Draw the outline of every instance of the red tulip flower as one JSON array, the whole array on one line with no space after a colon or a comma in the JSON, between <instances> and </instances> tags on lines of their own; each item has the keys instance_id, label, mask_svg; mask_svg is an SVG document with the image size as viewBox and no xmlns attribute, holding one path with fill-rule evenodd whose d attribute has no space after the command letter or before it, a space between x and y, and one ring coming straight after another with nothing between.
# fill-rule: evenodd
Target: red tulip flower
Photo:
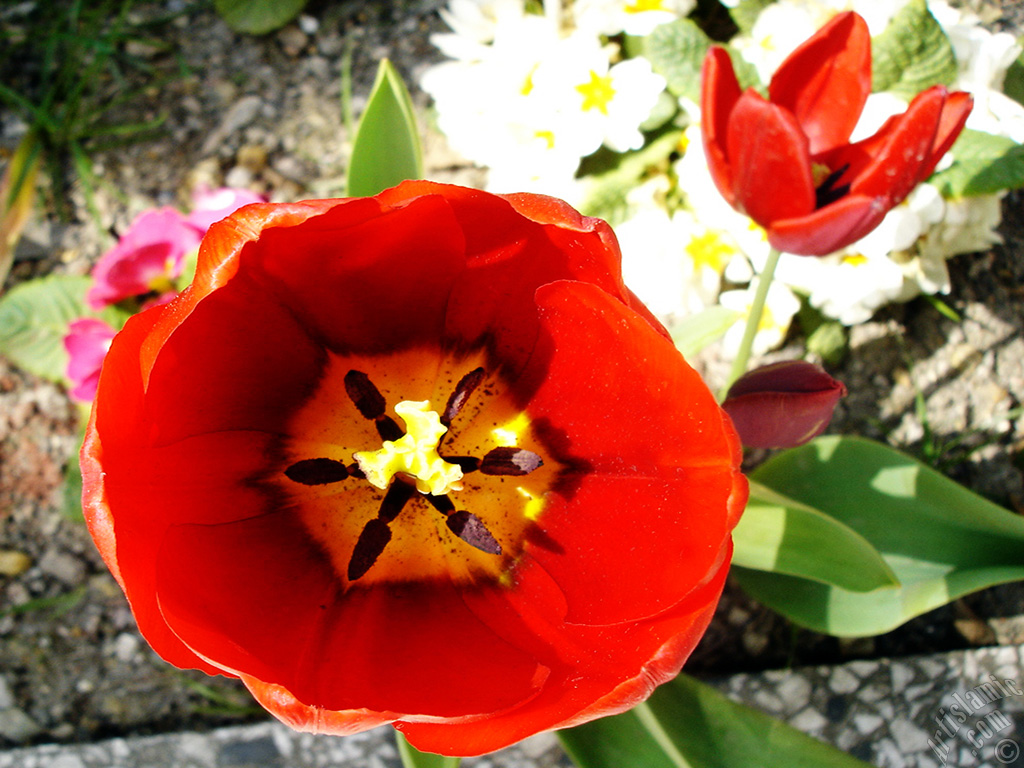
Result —
<instances>
[{"instance_id":1,"label":"red tulip flower","mask_svg":"<svg viewBox=\"0 0 1024 768\"><path fill-rule=\"evenodd\" d=\"M767 100L753 89L741 92L729 55L723 48L712 47L704 62L701 106L704 147L712 178L727 201L766 229L769 243L778 250L801 255L826 255L865 236L932 171L960 133L973 104L970 95L935 86L919 94L904 113L889 119L875 135L853 144L849 142L871 88L871 52L868 28L861 16L848 11L837 16L787 57L770 81Z\"/></svg>"},{"instance_id":2,"label":"red tulip flower","mask_svg":"<svg viewBox=\"0 0 1024 768\"><path fill-rule=\"evenodd\" d=\"M125 592L141 630L158 654L177 665L238 677L280 720L303 730L345 734L392 722L421 750L457 755L484 754L535 733L626 710L676 673L703 633L720 594L731 554L730 532L747 499L738 441L728 418L660 326L622 283L616 239L603 221L583 217L561 201L534 195L501 196L425 182L408 182L372 198L250 205L211 227L202 244L196 281L169 304L134 316L115 339L105 361L82 455L87 522L105 560Z\"/></svg>"}]
</instances>

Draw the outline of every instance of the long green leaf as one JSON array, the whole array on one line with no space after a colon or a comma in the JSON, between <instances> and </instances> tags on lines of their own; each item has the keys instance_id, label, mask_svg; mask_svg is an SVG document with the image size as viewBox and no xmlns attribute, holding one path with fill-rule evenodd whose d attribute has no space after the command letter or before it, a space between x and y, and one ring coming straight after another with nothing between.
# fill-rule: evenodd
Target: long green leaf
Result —
<instances>
[{"instance_id":1,"label":"long green leaf","mask_svg":"<svg viewBox=\"0 0 1024 768\"><path fill-rule=\"evenodd\" d=\"M788 498L752 480L748 505L733 534L735 548L733 564L751 569L791 575L841 587L851 591L864 592L898 584L896 575L875 548L862 536L846 525L814 508Z\"/></svg>"},{"instance_id":2,"label":"long green leaf","mask_svg":"<svg viewBox=\"0 0 1024 768\"><path fill-rule=\"evenodd\" d=\"M686 359L697 354L707 346L722 337L740 316L740 312L718 305L714 305L670 325L668 329L677 348Z\"/></svg>"},{"instance_id":3,"label":"long green leaf","mask_svg":"<svg viewBox=\"0 0 1024 768\"><path fill-rule=\"evenodd\" d=\"M369 196L391 187L406 179L422 178L422 152L411 99L399 74L388 60L384 59L380 64L372 91L357 130L349 165L347 195L352 196Z\"/></svg>"},{"instance_id":4,"label":"long green leaf","mask_svg":"<svg viewBox=\"0 0 1024 768\"><path fill-rule=\"evenodd\" d=\"M0 287L5 280L13 263L14 253L22 231L31 216L35 194L36 181L40 167L42 147L37 134L30 131L20 142L0 181Z\"/></svg>"},{"instance_id":5,"label":"long green leaf","mask_svg":"<svg viewBox=\"0 0 1024 768\"><path fill-rule=\"evenodd\" d=\"M734 702L710 687L682 674L673 681L658 688L648 701L623 714L594 721L559 733L562 744L579 768L795 768L866 768L866 764L804 734L785 724L749 707Z\"/></svg>"},{"instance_id":6,"label":"long green leaf","mask_svg":"<svg viewBox=\"0 0 1024 768\"><path fill-rule=\"evenodd\" d=\"M899 580L899 585L866 592L855 592L807 579L737 567L733 572L742 587L757 599L805 627L837 636L868 636L887 632L912 618L976 590L1024 578L1024 519L1000 508L913 459L885 445L861 438L828 436L783 453L766 462L752 474L753 479L789 497L824 512L863 536L879 551Z\"/></svg>"},{"instance_id":7,"label":"long green leaf","mask_svg":"<svg viewBox=\"0 0 1024 768\"><path fill-rule=\"evenodd\" d=\"M425 753L418 750L410 744L403 734L396 730L395 735L398 749L404 768L458 768L461 762L461 758L444 756L430 753Z\"/></svg>"}]
</instances>

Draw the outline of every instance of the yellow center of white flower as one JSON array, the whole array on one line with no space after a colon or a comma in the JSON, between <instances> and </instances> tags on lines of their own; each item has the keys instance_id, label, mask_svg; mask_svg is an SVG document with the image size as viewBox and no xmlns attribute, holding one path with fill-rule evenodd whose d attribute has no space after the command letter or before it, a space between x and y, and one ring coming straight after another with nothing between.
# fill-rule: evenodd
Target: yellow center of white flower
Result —
<instances>
[{"instance_id":1,"label":"yellow center of white flower","mask_svg":"<svg viewBox=\"0 0 1024 768\"><path fill-rule=\"evenodd\" d=\"M581 84L575 87L584 99L580 108L584 111L595 109L606 115L608 114L608 104L614 97L616 92L612 84L612 79L610 75L598 75L593 69L590 73L590 80L586 83Z\"/></svg>"},{"instance_id":2,"label":"yellow center of white flower","mask_svg":"<svg viewBox=\"0 0 1024 768\"><path fill-rule=\"evenodd\" d=\"M693 237L684 248L693 261L696 268L706 267L716 272L721 273L732 256L737 251L719 233L712 230L707 230L703 234Z\"/></svg>"},{"instance_id":3,"label":"yellow center of white flower","mask_svg":"<svg viewBox=\"0 0 1024 768\"><path fill-rule=\"evenodd\" d=\"M402 401L395 405L394 410L406 422L406 434L394 441L384 441L381 449L374 451L362 451L354 453L354 457L367 480L372 485L383 490L388 487L395 474L402 473L415 478L416 488L420 493L441 496L453 491L462 490L463 471L459 466L445 461L437 452L440 439L448 430L441 422L438 413L430 409L430 401Z\"/></svg>"},{"instance_id":4,"label":"yellow center of white flower","mask_svg":"<svg viewBox=\"0 0 1024 768\"><path fill-rule=\"evenodd\" d=\"M625 11L628 13L640 13L650 11L659 11L664 10L664 5L663 0L633 0L625 5Z\"/></svg>"}]
</instances>

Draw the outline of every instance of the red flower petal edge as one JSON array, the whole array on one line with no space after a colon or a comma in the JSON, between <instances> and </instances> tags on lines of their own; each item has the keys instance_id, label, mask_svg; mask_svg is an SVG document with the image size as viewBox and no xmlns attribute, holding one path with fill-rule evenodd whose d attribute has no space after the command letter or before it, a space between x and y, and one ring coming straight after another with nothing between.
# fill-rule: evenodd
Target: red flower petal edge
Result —
<instances>
[{"instance_id":1,"label":"red flower petal edge","mask_svg":"<svg viewBox=\"0 0 1024 768\"><path fill-rule=\"evenodd\" d=\"M260 703L293 728L342 735L393 722L420 749L454 755L482 754L530 735L625 710L677 673L706 626L720 594L731 554L731 532L747 500L738 439L726 414L672 345L666 332L622 283L616 239L604 222L584 217L559 200L533 195L500 196L428 182L408 182L372 198L250 205L209 228L193 284L172 301L133 317L114 340L103 367L82 456L86 521L104 559L126 593L141 630L154 649L174 665L240 677Z\"/></svg>"}]
</instances>

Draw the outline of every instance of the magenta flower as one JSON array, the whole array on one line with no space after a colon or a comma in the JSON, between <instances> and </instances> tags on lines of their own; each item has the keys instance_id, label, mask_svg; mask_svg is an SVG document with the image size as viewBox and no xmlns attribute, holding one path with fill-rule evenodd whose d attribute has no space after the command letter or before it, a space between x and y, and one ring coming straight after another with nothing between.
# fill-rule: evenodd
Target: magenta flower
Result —
<instances>
[{"instance_id":1,"label":"magenta flower","mask_svg":"<svg viewBox=\"0 0 1024 768\"><path fill-rule=\"evenodd\" d=\"M69 357L66 372L67 377L73 385L69 393L72 399L81 402L91 402L94 398L102 364L116 331L104 321L93 318L83 318L71 322L64 338L64 345Z\"/></svg>"},{"instance_id":2,"label":"magenta flower","mask_svg":"<svg viewBox=\"0 0 1024 768\"><path fill-rule=\"evenodd\" d=\"M182 273L185 255L198 247L203 233L189 223L183 215L173 208L165 207L141 213L134 221L115 246L104 254L97 263L92 274L94 282L87 295L87 301L90 307L97 310L125 299L155 292L161 294L176 290L173 281Z\"/></svg>"}]
</instances>

